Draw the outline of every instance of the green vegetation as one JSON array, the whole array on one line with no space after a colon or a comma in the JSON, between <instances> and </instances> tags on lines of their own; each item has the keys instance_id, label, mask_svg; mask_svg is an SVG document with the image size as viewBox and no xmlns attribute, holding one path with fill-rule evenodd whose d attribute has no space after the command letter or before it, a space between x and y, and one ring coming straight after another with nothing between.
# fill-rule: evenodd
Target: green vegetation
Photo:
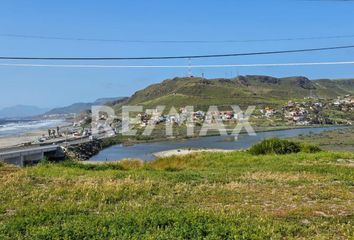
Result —
<instances>
[{"instance_id":1,"label":"green vegetation","mask_svg":"<svg viewBox=\"0 0 354 240\"><path fill-rule=\"evenodd\" d=\"M274 154L285 154L296 153L301 151L300 145L294 142L289 141L287 140L283 140L276 138L272 138L270 139L266 139L252 146L249 150L251 154L255 155Z\"/></svg>"},{"instance_id":2,"label":"green vegetation","mask_svg":"<svg viewBox=\"0 0 354 240\"><path fill-rule=\"evenodd\" d=\"M271 139L266 139L252 146L249 150L250 153L254 155L276 154L284 154L297 153L301 151L310 153L314 153L322 150L318 147L313 145L307 144L303 144L296 142L291 141L277 138L269 138Z\"/></svg>"},{"instance_id":3,"label":"green vegetation","mask_svg":"<svg viewBox=\"0 0 354 240\"><path fill-rule=\"evenodd\" d=\"M318 146L313 144L307 143L300 143L300 147L302 152L309 153L314 153L322 151L322 149Z\"/></svg>"},{"instance_id":4,"label":"green vegetation","mask_svg":"<svg viewBox=\"0 0 354 240\"><path fill-rule=\"evenodd\" d=\"M319 145L321 149L336 151L354 151L354 129L352 126L351 128L335 129L337 130L326 131L321 133L315 134L304 135L293 138L293 140L298 141L305 143L309 143Z\"/></svg>"},{"instance_id":5,"label":"green vegetation","mask_svg":"<svg viewBox=\"0 0 354 240\"><path fill-rule=\"evenodd\" d=\"M167 113L172 106L178 108L193 104L196 110L207 110L208 106L213 105L217 105L222 110L226 110L230 109L230 105L238 105L242 107L246 107L250 105L255 105L259 107L273 106L274 107L280 106L290 100L303 100L305 96L309 98L311 91L313 95L323 98L337 98L335 97L354 93L354 79L340 80L315 80L311 81L304 77L299 77L277 78L266 76L241 76L231 79L205 79L196 77L188 78L177 78L166 80L161 83L152 85L142 90L136 92L128 101L114 105L117 111L124 105L142 105L147 108L154 108L158 105L165 105Z\"/></svg>"},{"instance_id":6,"label":"green vegetation","mask_svg":"<svg viewBox=\"0 0 354 240\"><path fill-rule=\"evenodd\" d=\"M25 168L20 168L4 165L0 167L0 239L243 239L350 239L354 237L354 204L354 174L352 162L354 158L354 153L319 152L311 154L302 152L284 155L252 155L246 152L233 152L231 153L209 153L159 159L151 162L133 161L123 161L118 163L91 165L70 161L59 164L42 163L36 166Z\"/></svg>"}]
</instances>

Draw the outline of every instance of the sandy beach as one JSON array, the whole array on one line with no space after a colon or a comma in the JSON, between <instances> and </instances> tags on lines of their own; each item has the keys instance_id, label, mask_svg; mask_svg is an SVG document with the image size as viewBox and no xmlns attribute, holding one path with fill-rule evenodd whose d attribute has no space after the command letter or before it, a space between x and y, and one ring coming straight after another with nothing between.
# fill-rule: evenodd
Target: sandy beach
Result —
<instances>
[{"instance_id":1,"label":"sandy beach","mask_svg":"<svg viewBox=\"0 0 354 240\"><path fill-rule=\"evenodd\" d=\"M14 146L20 145L26 143L32 142L38 140L38 138L42 137L44 133L45 134L48 134L47 130L43 129L39 129L25 134L20 136L10 137L1 137L0 140L0 148L4 148Z\"/></svg>"},{"instance_id":2,"label":"sandy beach","mask_svg":"<svg viewBox=\"0 0 354 240\"><path fill-rule=\"evenodd\" d=\"M22 135L16 136L12 136L0 137L0 149L22 145L26 143L35 142L40 138L44 136L48 136L48 132L47 128L46 128L37 129L29 132ZM62 123L58 125L63 129L71 126L72 125L67 122Z\"/></svg>"},{"instance_id":3,"label":"sandy beach","mask_svg":"<svg viewBox=\"0 0 354 240\"><path fill-rule=\"evenodd\" d=\"M174 156L181 156L195 153L208 152L231 152L236 150L215 149L172 149L174 150L170 150L158 152L153 154L155 157L160 158Z\"/></svg>"}]
</instances>

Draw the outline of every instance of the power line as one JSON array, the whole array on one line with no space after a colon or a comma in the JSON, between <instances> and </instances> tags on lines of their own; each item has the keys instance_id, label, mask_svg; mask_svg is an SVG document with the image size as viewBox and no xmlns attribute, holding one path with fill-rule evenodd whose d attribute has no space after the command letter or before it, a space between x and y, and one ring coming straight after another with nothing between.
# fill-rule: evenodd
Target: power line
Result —
<instances>
[{"instance_id":1,"label":"power line","mask_svg":"<svg viewBox=\"0 0 354 240\"><path fill-rule=\"evenodd\" d=\"M238 53L222 54L200 55L195 55L173 56L156 56L134 57L18 57L4 56L0 56L0 60L61 60L68 61L66 60L73 61L94 61L101 60L105 61L114 60L157 60L180 59L214 58L229 57L245 56L264 55L279 54L309 52L334 50L354 48L354 45L348 45L346 46L340 46L317 48L300 49L288 50L268 51L254 52Z\"/></svg>"},{"instance_id":2,"label":"power line","mask_svg":"<svg viewBox=\"0 0 354 240\"><path fill-rule=\"evenodd\" d=\"M340 35L324 36L302 37L276 38L254 39L237 39L215 40L185 40L187 39L181 40L148 40L126 39L116 39L94 38L68 37L47 36L43 35L35 35L13 34L0 34L0 37L17 38L29 39L50 40L78 41L99 42L107 42L130 43L240 43L263 42L267 42L288 41L311 40L337 39L354 38L354 35Z\"/></svg>"},{"instance_id":3,"label":"power line","mask_svg":"<svg viewBox=\"0 0 354 240\"><path fill-rule=\"evenodd\" d=\"M217 68L240 67L276 67L299 66L303 66L336 65L354 65L354 61L334 61L332 62L308 62L286 63L267 63L245 64L221 64L199 65L91 65L63 64L65 65L57 64L14 64L0 63L0 66L5 67L38 67L61 68Z\"/></svg>"}]
</instances>

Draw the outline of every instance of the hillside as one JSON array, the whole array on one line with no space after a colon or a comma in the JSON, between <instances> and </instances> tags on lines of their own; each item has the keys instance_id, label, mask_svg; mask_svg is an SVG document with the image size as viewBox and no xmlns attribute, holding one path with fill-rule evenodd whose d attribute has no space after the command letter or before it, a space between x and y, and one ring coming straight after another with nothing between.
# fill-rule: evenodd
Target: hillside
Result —
<instances>
[{"instance_id":1,"label":"hillside","mask_svg":"<svg viewBox=\"0 0 354 240\"><path fill-rule=\"evenodd\" d=\"M35 116L41 114L42 114L46 111L48 111L48 109L36 107L37 106L19 105L15 105L17 106L7 107L0 110L0 119L3 118L23 118Z\"/></svg>"},{"instance_id":2,"label":"hillside","mask_svg":"<svg viewBox=\"0 0 354 240\"><path fill-rule=\"evenodd\" d=\"M244 107L248 105L267 106L275 106L281 104L291 99L302 99L311 95L323 98L333 98L342 95L354 93L354 79L340 80L310 80L304 77L296 77L278 78L267 76L238 76L240 77L229 79L206 79L194 77L190 78L177 78L166 80L161 83L152 85L142 90L138 91L124 104L131 105L142 105L148 107L154 107L157 105L162 105L180 107L193 104L196 108L204 110L210 105L217 105L221 108L233 104L237 104ZM119 109L121 105L114 106Z\"/></svg>"},{"instance_id":3,"label":"hillside","mask_svg":"<svg viewBox=\"0 0 354 240\"><path fill-rule=\"evenodd\" d=\"M68 106L57 108L55 108L45 113L44 115L64 114L80 113L81 112L88 110L90 110L93 105L107 105L116 104L125 99L124 97L117 97L115 98L101 98L96 100L96 101L89 103L75 103Z\"/></svg>"}]
</instances>

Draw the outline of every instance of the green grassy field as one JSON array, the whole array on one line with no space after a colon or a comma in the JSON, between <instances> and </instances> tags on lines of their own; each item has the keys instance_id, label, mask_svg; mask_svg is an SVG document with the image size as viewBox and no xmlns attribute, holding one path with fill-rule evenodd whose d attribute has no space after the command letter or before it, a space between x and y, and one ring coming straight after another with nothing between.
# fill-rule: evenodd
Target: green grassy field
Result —
<instances>
[{"instance_id":1,"label":"green grassy field","mask_svg":"<svg viewBox=\"0 0 354 240\"><path fill-rule=\"evenodd\" d=\"M322 152L314 154L301 153L284 155L253 156L246 152L234 152L232 153L196 154L191 156L166 158L147 163L139 161L124 161L120 163L99 165L88 165L71 162L66 162L59 164L43 164L22 169L0 164L0 239L354 239L354 188L353 153Z\"/></svg>"}]
</instances>

